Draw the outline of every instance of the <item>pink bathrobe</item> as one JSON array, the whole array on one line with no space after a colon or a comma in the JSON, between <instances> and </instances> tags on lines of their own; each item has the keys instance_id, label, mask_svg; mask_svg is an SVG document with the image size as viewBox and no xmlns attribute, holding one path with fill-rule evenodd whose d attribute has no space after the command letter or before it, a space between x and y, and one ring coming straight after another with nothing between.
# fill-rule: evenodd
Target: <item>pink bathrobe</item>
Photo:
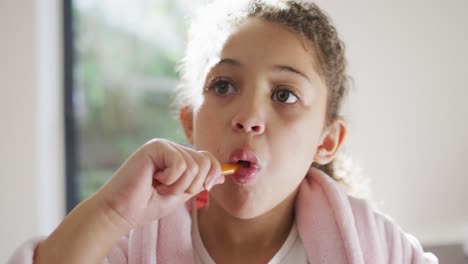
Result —
<instances>
[{"instance_id":1,"label":"pink bathrobe","mask_svg":"<svg viewBox=\"0 0 468 264\"><path fill-rule=\"evenodd\" d=\"M406 234L386 217L373 210L367 202L347 195L340 185L321 171L312 168L300 186L296 203L296 225L310 263L337 264L355 264L366 263L370 264L391 263L397 264L408 263L438 263L437 258L430 253L425 253L417 240ZM188 211L184 206L172 214L151 224L137 228L121 239L110 251L103 263L129 263L133 264L142 263L161 264L172 263L193 263L193 250L191 236L191 218ZM42 238L36 238L28 241L15 251L9 263L32 263L35 248Z\"/></svg>"}]
</instances>

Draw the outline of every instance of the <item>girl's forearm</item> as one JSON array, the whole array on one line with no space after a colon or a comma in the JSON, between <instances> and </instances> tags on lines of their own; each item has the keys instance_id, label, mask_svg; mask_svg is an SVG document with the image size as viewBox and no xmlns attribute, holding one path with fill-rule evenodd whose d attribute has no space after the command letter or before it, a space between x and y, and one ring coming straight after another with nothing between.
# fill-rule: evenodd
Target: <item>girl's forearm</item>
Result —
<instances>
[{"instance_id":1,"label":"girl's forearm","mask_svg":"<svg viewBox=\"0 0 468 264\"><path fill-rule=\"evenodd\" d=\"M83 202L74 209L51 235L37 247L34 259L34 263L100 263L114 244L124 235L130 230L129 225L123 222L116 213L100 204L96 197Z\"/></svg>"}]
</instances>

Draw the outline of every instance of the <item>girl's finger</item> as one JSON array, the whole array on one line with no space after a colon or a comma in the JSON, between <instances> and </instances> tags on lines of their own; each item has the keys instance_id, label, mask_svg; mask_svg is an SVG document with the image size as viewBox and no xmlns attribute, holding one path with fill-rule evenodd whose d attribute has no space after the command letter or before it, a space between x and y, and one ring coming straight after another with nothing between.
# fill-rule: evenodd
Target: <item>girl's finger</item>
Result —
<instances>
[{"instance_id":1,"label":"girl's finger","mask_svg":"<svg viewBox=\"0 0 468 264\"><path fill-rule=\"evenodd\" d=\"M158 148L159 153L152 153L160 156L156 156L162 159L157 159L153 158L153 161L156 165L158 171L154 174L154 178L161 184L166 185L170 185L175 183L181 176L185 171L187 167L186 161L184 157L175 147L170 144L166 143L165 145L164 143L160 145L155 145L154 148Z\"/></svg>"},{"instance_id":2,"label":"girl's finger","mask_svg":"<svg viewBox=\"0 0 468 264\"><path fill-rule=\"evenodd\" d=\"M187 166L186 167L185 171L172 185L168 186L168 194L177 194L184 193L186 189L190 186L193 180L199 172L199 167L198 165L190 153L195 150L186 149L181 146L175 146L184 159Z\"/></svg>"},{"instance_id":3,"label":"girl's finger","mask_svg":"<svg viewBox=\"0 0 468 264\"><path fill-rule=\"evenodd\" d=\"M192 156L197 163L199 168L199 172L193 180L191 184L187 189L185 192L190 194L195 195L202 191L204 187L204 183L211 168L212 164L212 160L203 153L199 151L194 151Z\"/></svg>"},{"instance_id":4,"label":"girl's finger","mask_svg":"<svg viewBox=\"0 0 468 264\"><path fill-rule=\"evenodd\" d=\"M205 155L211 162L211 166L206 178L203 186L206 190L210 190L213 186L216 183L220 183L224 182L224 176L222 176L221 166L217 159L209 152L205 151L202 151L203 155Z\"/></svg>"}]
</instances>

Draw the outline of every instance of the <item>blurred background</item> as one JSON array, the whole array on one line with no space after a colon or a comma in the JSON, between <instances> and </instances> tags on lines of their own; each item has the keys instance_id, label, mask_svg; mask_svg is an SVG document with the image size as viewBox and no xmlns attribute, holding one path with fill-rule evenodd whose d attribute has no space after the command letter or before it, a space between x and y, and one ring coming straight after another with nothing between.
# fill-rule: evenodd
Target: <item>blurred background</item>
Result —
<instances>
[{"instance_id":1,"label":"blurred background","mask_svg":"<svg viewBox=\"0 0 468 264\"><path fill-rule=\"evenodd\" d=\"M145 0L132 1L114 0L46 0L30 1L0 0L0 7L0 215L0 263L4 262L17 246L30 237L49 234L75 205L95 192L141 144L157 136L186 144L171 104L174 88L179 80L174 67L182 57L186 39L187 17L203 1ZM318 4L331 15L346 46L350 73L354 80L354 86L344 113L350 127L346 148L369 182L372 199L406 231L416 236L427 250L434 252L443 263L468 263L462 246L468 247L468 123L467 85L468 69L468 2L463 0L423 1L319 0Z\"/></svg>"}]
</instances>

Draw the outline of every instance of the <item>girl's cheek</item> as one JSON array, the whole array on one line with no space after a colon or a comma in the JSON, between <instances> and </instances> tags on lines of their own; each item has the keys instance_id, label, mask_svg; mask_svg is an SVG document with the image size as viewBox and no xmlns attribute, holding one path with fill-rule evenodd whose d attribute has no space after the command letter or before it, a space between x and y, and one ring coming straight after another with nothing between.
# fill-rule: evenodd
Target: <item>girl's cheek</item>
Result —
<instances>
[{"instance_id":1,"label":"girl's cheek","mask_svg":"<svg viewBox=\"0 0 468 264\"><path fill-rule=\"evenodd\" d=\"M281 105L274 105L273 107L276 117L281 120L285 123L293 123L297 122L302 119L304 119L304 116L307 115L306 111L298 106L294 105L289 106Z\"/></svg>"}]
</instances>

